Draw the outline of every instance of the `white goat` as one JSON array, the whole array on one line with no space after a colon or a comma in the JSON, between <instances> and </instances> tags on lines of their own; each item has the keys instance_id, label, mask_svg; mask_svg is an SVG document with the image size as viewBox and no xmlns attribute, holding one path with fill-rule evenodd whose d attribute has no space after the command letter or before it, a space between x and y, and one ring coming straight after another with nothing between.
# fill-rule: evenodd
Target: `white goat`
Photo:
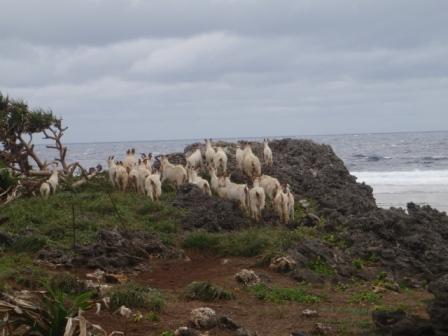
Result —
<instances>
[{"instance_id":1,"label":"white goat","mask_svg":"<svg viewBox=\"0 0 448 336\"><path fill-rule=\"evenodd\" d=\"M216 170L212 165L209 169L210 181L211 189L221 197L224 197L224 193L223 192L219 186L219 179L216 174Z\"/></svg>"},{"instance_id":2,"label":"white goat","mask_svg":"<svg viewBox=\"0 0 448 336\"><path fill-rule=\"evenodd\" d=\"M295 213L294 207L295 203L294 196L290 189L290 185L288 184L287 183L285 191L288 197L288 206L290 219L293 221L294 219L294 211Z\"/></svg>"},{"instance_id":3,"label":"white goat","mask_svg":"<svg viewBox=\"0 0 448 336\"><path fill-rule=\"evenodd\" d=\"M273 156L271 148L270 149L268 139L264 139L263 144L264 144L263 155L264 162L269 166L272 166L273 164Z\"/></svg>"},{"instance_id":4,"label":"white goat","mask_svg":"<svg viewBox=\"0 0 448 336\"><path fill-rule=\"evenodd\" d=\"M245 184L239 184L232 182L228 176L223 176L219 178L219 190L218 194L222 193L222 197L229 200L233 200L238 201L242 209L247 209L248 204L249 190L248 186Z\"/></svg>"},{"instance_id":5,"label":"white goat","mask_svg":"<svg viewBox=\"0 0 448 336\"><path fill-rule=\"evenodd\" d=\"M114 160L114 156L109 156L107 161L108 165L108 173L110 182L114 188L116 186L115 184L116 168L116 164Z\"/></svg>"},{"instance_id":6,"label":"white goat","mask_svg":"<svg viewBox=\"0 0 448 336\"><path fill-rule=\"evenodd\" d=\"M135 190L137 193L139 190L138 186L139 180L139 175L138 166L132 166L128 172L128 182L129 186Z\"/></svg>"},{"instance_id":7,"label":"white goat","mask_svg":"<svg viewBox=\"0 0 448 336\"><path fill-rule=\"evenodd\" d=\"M237 168L242 171L242 163L244 155L244 152L238 144L236 147L236 151L235 153Z\"/></svg>"},{"instance_id":8,"label":"white goat","mask_svg":"<svg viewBox=\"0 0 448 336\"><path fill-rule=\"evenodd\" d=\"M252 217L258 222L260 221L261 217L261 212L265 207L265 202L266 198L265 193L263 188L254 184L254 186L249 192L249 209Z\"/></svg>"},{"instance_id":9,"label":"white goat","mask_svg":"<svg viewBox=\"0 0 448 336\"><path fill-rule=\"evenodd\" d=\"M189 155L187 156L186 154L186 167L187 169L191 167L191 168L195 169L199 168L202 164L202 154L199 148L198 148Z\"/></svg>"},{"instance_id":10,"label":"white goat","mask_svg":"<svg viewBox=\"0 0 448 336\"><path fill-rule=\"evenodd\" d=\"M133 147L132 149L128 149L126 152L127 155L123 162L124 167L127 169L128 173L129 173L132 168L137 165L137 160L135 156L135 150Z\"/></svg>"},{"instance_id":11,"label":"white goat","mask_svg":"<svg viewBox=\"0 0 448 336\"><path fill-rule=\"evenodd\" d=\"M202 177L198 176L197 171L191 167L190 167L188 171L188 182L197 185L204 193L209 195L210 196L212 195L210 186L207 180L203 179Z\"/></svg>"},{"instance_id":12,"label":"white goat","mask_svg":"<svg viewBox=\"0 0 448 336\"><path fill-rule=\"evenodd\" d=\"M117 188L122 191L126 191L128 183L128 174L127 170L124 166L123 162L119 161L116 166L115 185L116 183Z\"/></svg>"},{"instance_id":13,"label":"white goat","mask_svg":"<svg viewBox=\"0 0 448 336\"><path fill-rule=\"evenodd\" d=\"M40 187L40 192L41 196L45 199L49 199L48 198L51 192L51 188L49 183L45 181L45 182L42 183Z\"/></svg>"},{"instance_id":14,"label":"white goat","mask_svg":"<svg viewBox=\"0 0 448 336\"><path fill-rule=\"evenodd\" d=\"M46 181L41 184L40 188L40 192L41 196L45 199L49 199L48 198L51 193L55 194L58 186L59 180L59 173L57 169L55 168L50 176Z\"/></svg>"},{"instance_id":15,"label":"white goat","mask_svg":"<svg viewBox=\"0 0 448 336\"><path fill-rule=\"evenodd\" d=\"M285 224L289 222L290 213L289 204L289 200L288 195L281 189L283 188L279 188L274 198L274 207L275 211L279 217L281 223L285 223Z\"/></svg>"},{"instance_id":16,"label":"white goat","mask_svg":"<svg viewBox=\"0 0 448 336\"><path fill-rule=\"evenodd\" d=\"M205 157L207 165L210 166L214 164L215 151L212 145L211 139L205 139L206 146L205 151Z\"/></svg>"},{"instance_id":17,"label":"white goat","mask_svg":"<svg viewBox=\"0 0 448 336\"><path fill-rule=\"evenodd\" d=\"M227 166L227 162L228 160L227 155L224 149L220 147L218 147L216 151L213 159L214 167L216 168L218 175L224 175L226 174Z\"/></svg>"},{"instance_id":18,"label":"white goat","mask_svg":"<svg viewBox=\"0 0 448 336\"><path fill-rule=\"evenodd\" d=\"M151 175L152 170L151 169L151 165L147 163L149 162L148 158L145 157L139 164L138 168L137 169L138 174L137 177L137 186L138 192L142 193L143 195L145 192L145 182L148 176Z\"/></svg>"},{"instance_id":19,"label":"white goat","mask_svg":"<svg viewBox=\"0 0 448 336\"><path fill-rule=\"evenodd\" d=\"M175 165L169 162L168 158L162 155L161 160L161 173L162 175L161 182L168 181L174 183L177 188L184 183L188 181L187 173L185 169L182 165Z\"/></svg>"},{"instance_id":20,"label":"white goat","mask_svg":"<svg viewBox=\"0 0 448 336\"><path fill-rule=\"evenodd\" d=\"M244 149L242 165L243 171L248 177L253 178L254 178L261 175L261 164L257 156L253 153L250 145L248 144L247 143Z\"/></svg>"},{"instance_id":21,"label":"white goat","mask_svg":"<svg viewBox=\"0 0 448 336\"><path fill-rule=\"evenodd\" d=\"M148 176L145 181L145 187L144 187L146 195L149 196L152 201L159 201L162 193L160 174L159 172L155 172L155 173Z\"/></svg>"},{"instance_id":22,"label":"white goat","mask_svg":"<svg viewBox=\"0 0 448 336\"><path fill-rule=\"evenodd\" d=\"M59 173L57 169L55 168L52 173L50 177L47 181L50 184L53 194L56 192L59 182Z\"/></svg>"},{"instance_id":23,"label":"white goat","mask_svg":"<svg viewBox=\"0 0 448 336\"><path fill-rule=\"evenodd\" d=\"M256 184L263 188L268 199L273 200L275 196L277 189L281 187L280 182L275 178L268 175L261 175L261 176L255 179L254 180L254 185Z\"/></svg>"}]
</instances>

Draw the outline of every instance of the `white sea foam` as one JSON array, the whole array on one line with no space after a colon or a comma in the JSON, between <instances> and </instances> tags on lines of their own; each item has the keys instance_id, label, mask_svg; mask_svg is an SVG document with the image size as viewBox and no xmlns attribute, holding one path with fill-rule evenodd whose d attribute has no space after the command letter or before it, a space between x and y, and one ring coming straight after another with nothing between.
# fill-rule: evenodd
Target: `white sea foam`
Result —
<instances>
[{"instance_id":1,"label":"white sea foam","mask_svg":"<svg viewBox=\"0 0 448 336\"><path fill-rule=\"evenodd\" d=\"M400 186L416 186L420 185L429 186L435 186L448 185L448 170L416 170L412 171L393 171L373 172L369 171L359 172L352 172L352 174L358 178L358 182L364 182L370 185Z\"/></svg>"},{"instance_id":2,"label":"white sea foam","mask_svg":"<svg viewBox=\"0 0 448 336\"><path fill-rule=\"evenodd\" d=\"M448 170L415 170L413 171L366 172L351 172L358 178L358 182L364 182L372 187L378 205L386 208L391 207L405 207L406 203L413 201L418 204L428 204L440 210L448 211Z\"/></svg>"}]
</instances>

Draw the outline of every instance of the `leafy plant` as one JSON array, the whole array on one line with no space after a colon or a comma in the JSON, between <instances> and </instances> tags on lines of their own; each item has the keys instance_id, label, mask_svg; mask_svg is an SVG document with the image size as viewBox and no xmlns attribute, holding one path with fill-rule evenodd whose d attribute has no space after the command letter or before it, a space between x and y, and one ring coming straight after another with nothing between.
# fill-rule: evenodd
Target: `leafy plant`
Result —
<instances>
[{"instance_id":1,"label":"leafy plant","mask_svg":"<svg viewBox=\"0 0 448 336\"><path fill-rule=\"evenodd\" d=\"M326 276L330 276L334 275L335 272L333 268L332 268L323 260L319 257L317 257L309 266L311 270L315 271L317 273Z\"/></svg>"},{"instance_id":2,"label":"leafy plant","mask_svg":"<svg viewBox=\"0 0 448 336\"><path fill-rule=\"evenodd\" d=\"M383 297L379 294L375 293L371 291L362 291L352 294L351 299L350 297L349 303L355 303L359 304L360 303L377 304L381 302L382 298Z\"/></svg>"},{"instance_id":3,"label":"leafy plant","mask_svg":"<svg viewBox=\"0 0 448 336\"><path fill-rule=\"evenodd\" d=\"M160 312L163 308L165 301L163 296L158 290L151 288L135 283L129 282L131 283L127 283L115 286L110 292L111 305L113 309L115 309L123 305L133 308L138 308L151 309L149 310Z\"/></svg>"},{"instance_id":4,"label":"leafy plant","mask_svg":"<svg viewBox=\"0 0 448 336\"><path fill-rule=\"evenodd\" d=\"M7 318L0 321L0 328L7 328L12 331L21 331L25 327L28 329L27 334L37 336L63 336L68 316L72 317L76 315L79 309L86 310L90 308L91 304L90 299L91 293L87 292L74 296L70 296L47 285L47 291L40 299L37 304L20 300L10 297L9 301L4 301L0 300L0 311L8 313Z\"/></svg>"},{"instance_id":5,"label":"leafy plant","mask_svg":"<svg viewBox=\"0 0 448 336\"><path fill-rule=\"evenodd\" d=\"M160 319L159 315L155 312L151 311L152 312L148 312L145 316L145 319L152 322L159 322L160 320Z\"/></svg>"},{"instance_id":6,"label":"leafy plant","mask_svg":"<svg viewBox=\"0 0 448 336\"><path fill-rule=\"evenodd\" d=\"M184 297L190 300L212 301L219 300L229 300L234 298L234 295L230 292L220 287L214 285L208 282L193 282L187 286L184 292Z\"/></svg>"},{"instance_id":7,"label":"leafy plant","mask_svg":"<svg viewBox=\"0 0 448 336\"><path fill-rule=\"evenodd\" d=\"M357 258L352 261L353 266L357 269L362 269L364 266L364 261L361 259Z\"/></svg>"}]
</instances>

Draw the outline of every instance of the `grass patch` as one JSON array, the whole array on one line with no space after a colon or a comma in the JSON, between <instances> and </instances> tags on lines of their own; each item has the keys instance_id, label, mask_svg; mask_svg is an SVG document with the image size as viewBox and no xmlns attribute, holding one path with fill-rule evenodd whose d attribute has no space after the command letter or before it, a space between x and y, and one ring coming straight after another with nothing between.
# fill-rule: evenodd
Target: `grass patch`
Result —
<instances>
[{"instance_id":1,"label":"grass patch","mask_svg":"<svg viewBox=\"0 0 448 336\"><path fill-rule=\"evenodd\" d=\"M53 288L67 294L79 294L87 291L86 285L75 276L69 273L65 272L66 273L57 273L51 276L49 281L49 285Z\"/></svg>"},{"instance_id":2,"label":"grass patch","mask_svg":"<svg viewBox=\"0 0 448 336\"><path fill-rule=\"evenodd\" d=\"M360 269L364 268L364 261L361 259L357 258L352 261L352 264L355 268L360 270Z\"/></svg>"},{"instance_id":3,"label":"grass patch","mask_svg":"<svg viewBox=\"0 0 448 336\"><path fill-rule=\"evenodd\" d=\"M29 252L33 253L38 251L40 250L47 245L48 240L44 237L39 235L28 235L26 236L22 236L17 239L14 243L12 247L12 250L16 252Z\"/></svg>"},{"instance_id":4,"label":"grass patch","mask_svg":"<svg viewBox=\"0 0 448 336\"><path fill-rule=\"evenodd\" d=\"M197 231L189 233L185 238L183 242L183 247L209 252L224 256L242 256L251 257L265 254L271 256L280 254L292 246L292 244L301 240L307 237L313 237L317 236L317 231L315 228L301 227L294 230L289 230L285 228L254 228L235 232L219 233L212 233L204 231Z\"/></svg>"},{"instance_id":5,"label":"grass patch","mask_svg":"<svg viewBox=\"0 0 448 336\"><path fill-rule=\"evenodd\" d=\"M165 302L164 298L160 291L131 282L132 283L128 283L115 286L110 292L111 305L114 310L122 305L132 308L139 308L148 309L155 312L159 312L163 309Z\"/></svg>"},{"instance_id":6,"label":"grass patch","mask_svg":"<svg viewBox=\"0 0 448 336\"><path fill-rule=\"evenodd\" d=\"M145 319L151 322L158 322L160 321L160 317L156 312L150 311L152 312L148 312L145 316Z\"/></svg>"},{"instance_id":7,"label":"grass patch","mask_svg":"<svg viewBox=\"0 0 448 336\"><path fill-rule=\"evenodd\" d=\"M48 279L48 275L46 271L37 266L33 265L32 260L30 257L24 254L18 254L16 255L3 255L0 259L0 287L5 288L9 287L9 283L12 283L22 288L34 290L42 287Z\"/></svg>"},{"instance_id":8,"label":"grass patch","mask_svg":"<svg viewBox=\"0 0 448 336\"><path fill-rule=\"evenodd\" d=\"M234 298L234 295L230 292L220 287L214 285L208 282L193 282L187 286L185 290L183 295L186 299L191 300L197 300L209 302L219 300L229 300Z\"/></svg>"},{"instance_id":9,"label":"grass patch","mask_svg":"<svg viewBox=\"0 0 448 336\"><path fill-rule=\"evenodd\" d=\"M269 287L261 282L248 288L249 292L259 299L276 303L281 303L285 301L292 301L300 303L315 303L320 302L321 298L317 296L311 294L307 294L304 289L299 287L293 288Z\"/></svg>"},{"instance_id":10,"label":"grass patch","mask_svg":"<svg viewBox=\"0 0 448 336\"><path fill-rule=\"evenodd\" d=\"M333 268L329 266L326 262L319 257L317 257L309 266L309 268L315 272L324 276L331 276L335 274L335 272Z\"/></svg>"},{"instance_id":11,"label":"grass patch","mask_svg":"<svg viewBox=\"0 0 448 336\"><path fill-rule=\"evenodd\" d=\"M369 304L379 304L382 300L382 296L379 294L375 293L371 291L362 291L352 294L351 299L350 297L349 303L362 304L364 303Z\"/></svg>"},{"instance_id":12,"label":"grass patch","mask_svg":"<svg viewBox=\"0 0 448 336\"><path fill-rule=\"evenodd\" d=\"M76 190L61 190L47 200L37 197L19 199L2 208L2 214L9 219L3 226L6 232L18 235L20 237L13 246L13 251L24 251L32 253L47 245L53 247L70 248L72 243L72 204L75 208L76 238L78 244L87 244L95 241L98 231L102 229L112 229L122 226L120 218L124 219L127 230L143 230L159 234L167 240L173 240L173 236L179 231L180 222L186 210L174 207L171 203L175 196L174 192L163 193L161 202L151 202L148 197L131 192L125 193L112 189L105 176L101 176ZM119 215L115 212L114 202ZM113 204L109 196L113 198ZM33 234L29 235L30 229Z\"/></svg>"}]
</instances>

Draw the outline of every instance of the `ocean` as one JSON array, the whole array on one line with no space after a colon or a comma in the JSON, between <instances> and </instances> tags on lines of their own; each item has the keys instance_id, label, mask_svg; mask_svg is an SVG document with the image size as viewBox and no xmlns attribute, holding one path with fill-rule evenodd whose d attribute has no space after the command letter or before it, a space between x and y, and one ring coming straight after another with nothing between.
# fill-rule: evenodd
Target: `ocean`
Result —
<instances>
[{"instance_id":1,"label":"ocean","mask_svg":"<svg viewBox=\"0 0 448 336\"><path fill-rule=\"evenodd\" d=\"M373 187L375 197L378 205L382 207L404 207L410 201L420 204L428 204L440 210L448 212L448 130L439 132L383 133L363 134L333 135L287 136L291 138L305 138L331 145L336 153L345 163L352 175ZM190 139L188 140L139 141L132 142L67 144L69 149L68 158L72 161L78 161L85 167L95 166L99 163L106 167L106 158L110 155L123 158L127 148L134 147L138 153L143 152L151 152L157 154L183 151L186 145L203 139ZM55 154L42 145L36 145L36 151L47 160L52 160ZM261 140L261 138L243 138L249 140ZM232 141L239 140L230 138L221 140Z\"/></svg>"}]
</instances>

